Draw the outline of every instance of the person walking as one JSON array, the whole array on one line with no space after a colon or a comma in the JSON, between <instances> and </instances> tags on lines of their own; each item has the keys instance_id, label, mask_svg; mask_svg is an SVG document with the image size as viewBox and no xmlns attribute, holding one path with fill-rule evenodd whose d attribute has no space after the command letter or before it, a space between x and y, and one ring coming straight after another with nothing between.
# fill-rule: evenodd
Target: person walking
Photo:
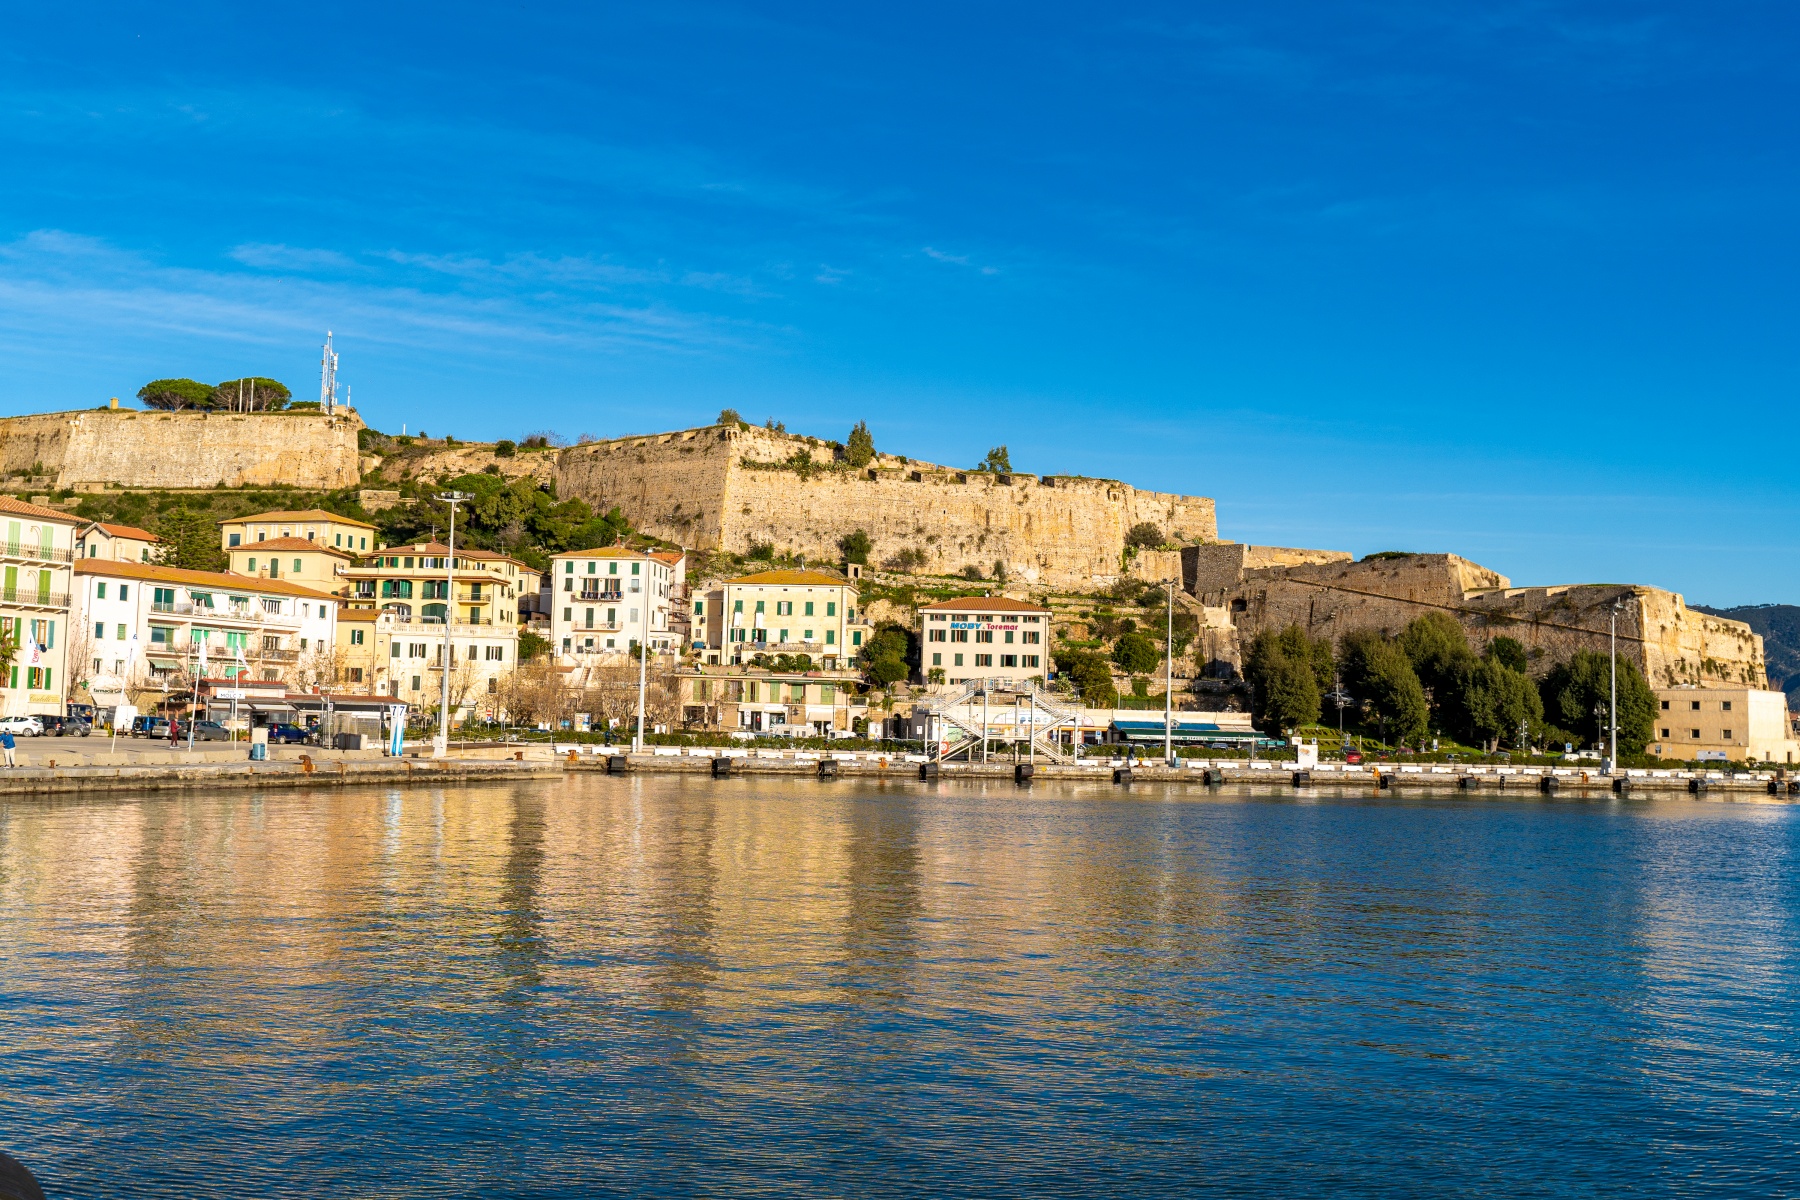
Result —
<instances>
[{"instance_id":1,"label":"person walking","mask_svg":"<svg viewBox=\"0 0 1800 1200\"><path fill-rule=\"evenodd\" d=\"M169 740L172 748L178 745L180 731L178 715L170 718L169 723Z\"/></svg>"},{"instance_id":2,"label":"person walking","mask_svg":"<svg viewBox=\"0 0 1800 1200\"><path fill-rule=\"evenodd\" d=\"M5 765L10 768L16 766L15 757L15 740L13 735L10 731L0 732L0 751L4 752Z\"/></svg>"}]
</instances>

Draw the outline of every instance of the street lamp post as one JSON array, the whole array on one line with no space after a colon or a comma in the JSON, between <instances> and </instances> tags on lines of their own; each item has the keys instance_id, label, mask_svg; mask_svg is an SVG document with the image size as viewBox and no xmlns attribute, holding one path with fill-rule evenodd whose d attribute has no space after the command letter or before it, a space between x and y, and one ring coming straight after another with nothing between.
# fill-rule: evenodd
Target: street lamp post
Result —
<instances>
[{"instance_id":1,"label":"street lamp post","mask_svg":"<svg viewBox=\"0 0 1800 1200\"><path fill-rule=\"evenodd\" d=\"M1617 728L1617 617L1624 605L1624 596L1616 598L1611 607L1610 615L1610 669L1608 714L1610 730L1609 753L1606 774L1611 775L1617 771Z\"/></svg>"},{"instance_id":2,"label":"street lamp post","mask_svg":"<svg viewBox=\"0 0 1800 1200\"><path fill-rule=\"evenodd\" d=\"M1164 580L1167 593L1166 660L1165 675L1165 766L1171 768L1176 766L1172 745L1172 668L1173 646L1173 598L1174 578Z\"/></svg>"},{"instance_id":3,"label":"street lamp post","mask_svg":"<svg viewBox=\"0 0 1800 1200\"><path fill-rule=\"evenodd\" d=\"M646 674L648 620L642 631L645 636L638 644L639 673L638 682L636 725L633 742L633 753L642 754L645 718Z\"/></svg>"},{"instance_id":4,"label":"street lamp post","mask_svg":"<svg viewBox=\"0 0 1800 1200\"><path fill-rule=\"evenodd\" d=\"M433 757L440 757L447 754L449 726L450 691L450 676L453 648L451 634L451 624L455 605L454 582L454 567L455 523L458 504L473 499L473 494L457 491L438 494L437 499L450 505L448 553L446 560L445 635L442 663L440 722L439 732L433 741Z\"/></svg>"}]
</instances>

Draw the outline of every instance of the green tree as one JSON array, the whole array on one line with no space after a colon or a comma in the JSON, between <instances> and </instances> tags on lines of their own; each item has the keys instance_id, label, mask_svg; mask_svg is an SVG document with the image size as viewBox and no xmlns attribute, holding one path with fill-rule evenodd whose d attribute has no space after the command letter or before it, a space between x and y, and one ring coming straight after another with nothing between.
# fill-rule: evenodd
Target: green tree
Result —
<instances>
[{"instance_id":1,"label":"green tree","mask_svg":"<svg viewBox=\"0 0 1800 1200\"><path fill-rule=\"evenodd\" d=\"M1409 660L1398 644L1374 630L1358 630L1346 635L1340 645L1346 686L1352 694L1362 700L1390 737L1400 742L1412 742L1422 737L1428 728L1429 711L1420 681Z\"/></svg>"},{"instance_id":2,"label":"green tree","mask_svg":"<svg viewBox=\"0 0 1800 1200\"><path fill-rule=\"evenodd\" d=\"M1466 727L1460 731L1492 748L1507 740L1519 745L1522 725L1527 732L1542 724L1543 706L1536 686L1528 676L1491 657L1471 661L1465 666L1459 682L1460 706L1466 717Z\"/></svg>"},{"instance_id":3,"label":"green tree","mask_svg":"<svg viewBox=\"0 0 1800 1200\"><path fill-rule=\"evenodd\" d=\"M1161 663L1161 656L1154 641L1143 632L1130 632L1119 638L1115 645L1113 659L1128 674L1143 674L1155 669Z\"/></svg>"},{"instance_id":4,"label":"green tree","mask_svg":"<svg viewBox=\"0 0 1800 1200\"><path fill-rule=\"evenodd\" d=\"M1126 546L1142 549L1153 549L1160 546L1165 542L1162 530L1153 522L1140 522L1131 527L1126 536Z\"/></svg>"},{"instance_id":5,"label":"green tree","mask_svg":"<svg viewBox=\"0 0 1800 1200\"><path fill-rule=\"evenodd\" d=\"M859 468L866 466L875 459L876 451L872 436L865 422L860 420L849 433L845 448L845 458L850 466Z\"/></svg>"},{"instance_id":6,"label":"green tree","mask_svg":"<svg viewBox=\"0 0 1800 1200\"><path fill-rule=\"evenodd\" d=\"M549 640L527 629L519 631L518 656L520 663L526 663L547 652L551 646Z\"/></svg>"},{"instance_id":7,"label":"green tree","mask_svg":"<svg viewBox=\"0 0 1800 1200\"><path fill-rule=\"evenodd\" d=\"M737 410L730 408L724 408L720 412L716 421L717 425L736 428L746 424Z\"/></svg>"},{"instance_id":8,"label":"green tree","mask_svg":"<svg viewBox=\"0 0 1800 1200\"><path fill-rule=\"evenodd\" d=\"M515 442L509 439L500 439L495 443L494 450L495 457L508 458L516 456L517 450Z\"/></svg>"},{"instance_id":9,"label":"green tree","mask_svg":"<svg viewBox=\"0 0 1800 1200\"><path fill-rule=\"evenodd\" d=\"M165 565L183 569L207 571L225 571L229 566L228 558L221 548L218 527L209 515L195 512L184 505L169 509L157 519L155 531L162 540L158 548L159 561Z\"/></svg>"},{"instance_id":10,"label":"green tree","mask_svg":"<svg viewBox=\"0 0 1800 1200\"><path fill-rule=\"evenodd\" d=\"M227 411L279 411L289 406L291 399L289 389L278 381L265 377L245 377L222 382L213 389L210 408Z\"/></svg>"},{"instance_id":11,"label":"green tree","mask_svg":"<svg viewBox=\"0 0 1800 1200\"><path fill-rule=\"evenodd\" d=\"M1279 734L1320 719L1322 691L1329 685L1333 667L1329 642L1312 640L1295 624L1279 632L1266 630L1255 635L1245 657L1245 678L1251 685L1253 719L1264 731Z\"/></svg>"},{"instance_id":12,"label":"green tree","mask_svg":"<svg viewBox=\"0 0 1800 1200\"><path fill-rule=\"evenodd\" d=\"M1064 651L1054 654L1054 660L1057 671L1073 683L1085 706L1092 708L1114 708L1117 703L1117 694L1108 660L1100 654L1089 651Z\"/></svg>"},{"instance_id":13,"label":"green tree","mask_svg":"<svg viewBox=\"0 0 1800 1200\"><path fill-rule=\"evenodd\" d=\"M872 541L864 529L859 528L841 537L837 543L846 563L867 564L872 550Z\"/></svg>"},{"instance_id":14,"label":"green tree","mask_svg":"<svg viewBox=\"0 0 1800 1200\"><path fill-rule=\"evenodd\" d=\"M1004 444L990 449L981 464L977 467L977 471L1010 474L1012 470L1008 449Z\"/></svg>"},{"instance_id":15,"label":"green tree","mask_svg":"<svg viewBox=\"0 0 1800 1200\"><path fill-rule=\"evenodd\" d=\"M1491 639L1484 653L1484 657L1488 657L1520 673L1529 674L1528 656L1523 643L1509 636L1501 635Z\"/></svg>"},{"instance_id":16,"label":"green tree","mask_svg":"<svg viewBox=\"0 0 1800 1200\"><path fill-rule=\"evenodd\" d=\"M1432 720L1437 728L1460 733L1469 727L1470 717L1464 694L1464 684L1477 660L1459 623L1447 613L1432 610L1414 619L1401 631L1396 641L1409 660L1430 703Z\"/></svg>"},{"instance_id":17,"label":"green tree","mask_svg":"<svg viewBox=\"0 0 1800 1200\"><path fill-rule=\"evenodd\" d=\"M186 409L207 409L213 406L215 390L212 386L187 378L153 380L138 391L137 398L149 408L170 411Z\"/></svg>"},{"instance_id":18,"label":"green tree","mask_svg":"<svg viewBox=\"0 0 1800 1200\"><path fill-rule=\"evenodd\" d=\"M1557 726L1583 734L1594 733L1598 744L1605 728L1604 710L1609 700L1610 655L1592 650L1577 651L1568 662L1553 667L1540 684L1544 718ZM1618 660L1619 742L1622 753L1640 754L1653 736L1657 699L1634 662L1622 657Z\"/></svg>"},{"instance_id":19,"label":"green tree","mask_svg":"<svg viewBox=\"0 0 1800 1200\"><path fill-rule=\"evenodd\" d=\"M907 678L917 661L917 649L914 633L895 622L884 622L873 633L862 649L860 657L863 668L874 682L885 685Z\"/></svg>"}]
</instances>

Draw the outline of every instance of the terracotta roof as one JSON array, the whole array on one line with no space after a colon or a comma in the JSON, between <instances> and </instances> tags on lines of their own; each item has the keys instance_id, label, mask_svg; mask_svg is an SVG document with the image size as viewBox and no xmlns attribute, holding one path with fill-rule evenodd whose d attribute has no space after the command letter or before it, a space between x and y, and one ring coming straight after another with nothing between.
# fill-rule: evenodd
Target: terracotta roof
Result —
<instances>
[{"instance_id":1,"label":"terracotta roof","mask_svg":"<svg viewBox=\"0 0 1800 1200\"><path fill-rule=\"evenodd\" d=\"M162 541L159 536L149 531L136 527L125 525L100 522L94 522L89 528L97 528L110 536L155 542Z\"/></svg>"},{"instance_id":2,"label":"terracotta roof","mask_svg":"<svg viewBox=\"0 0 1800 1200\"><path fill-rule=\"evenodd\" d=\"M340 601L339 597L279 580L264 579L237 574L189 570L148 563L119 562L100 559L77 559L74 568L76 575L100 575L146 581L176 583L205 589L285 595L309 599Z\"/></svg>"},{"instance_id":3,"label":"terracotta roof","mask_svg":"<svg viewBox=\"0 0 1800 1200\"><path fill-rule=\"evenodd\" d=\"M944 611L1047 612L1051 611L1047 606L1001 597L961 597L919 606L919 611Z\"/></svg>"},{"instance_id":4,"label":"terracotta roof","mask_svg":"<svg viewBox=\"0 0 1800 1200\"><path fill-rule=\"evenodd\" d=\"M761 572L729 580L728 585L802 585L827 586L851 586L850 581L841 576L821 571L802 569L781 569Z\"/></svg>"},{"instance_id":5,"label":"terracotta roof","mask_svg":"<svg viewBox=\"0 0 1800 1200\"><path fill-rule=\"evenodd\" d=\"M448 556L450 552L446 544L433 541L386 547L365 556L372 559L388 555L407 554L430 556ZM508 561L523 566L523 561L504 554L466 547L458 547L455 556L476 560Z\"/></svg>"},{"instance_id":6,"label":"terracotta roof","mask_svg":"<svg viewBox=\"0 0 1800 1200\"><path fill-rule=\"evenodd\" d=\"M0 496L0 512L43 518L51 518L79 525L83 520L69 513L32 504L17 500L9 496Z\"/></svg>"},{"instance_id":7,"label":"terracotta roof","mask_svg":"<svg viewBox=\"0 0 1800 1200\"><path fill-rule=\"evenodd\" d=\"M685 558L685 551L653 551L649 556L654 559L673 564L678 563Z\"/></svg>"},{"instance_id":8,"label":"terracotta roof","mask_svg":"<svg viewBox=\"0 0 1800 1200\"><path fill-rule=\"evenodd\" d=\"M382 614L379 609L355 608L344 608L339 610L338 619L340 623L347 620L375 622Z\"/></svg>"},{"instance_id":9,"label":"terracotta roof","mask_svg":"<svg viewBox=\"0 0 1800 1200\"><path fill-rule=\"evenodd\" d=\"M348 559L356 557L353 553L326 545L320 542L298 537L286 537L269 539L230 548L235 551L276 550L322 551Z\"/></svg>"},{"instance_id":10,"label":"terracotta roof","mask_svg":"<svg viewBox=\"0 0 1800 1200\"><path fill-rule=\"evenodd\" d=\"M217 523L223 525L262 521L319 521L350 525L373 530L378 527L370 523L316 509L306 510L279 510L226 519Z\"/></svg>"},{"instance_id":11,"label":"terracotta roof","mask_svg":"<svg viewBox=\"0 0 1800 1200\"><path fill-rule=\"evenodd\" d=\"M574 551L565 551L552 556L553 559L611 558L634 559L654 556L630 548L615 545Z\"/></svg>"}]
</instances>

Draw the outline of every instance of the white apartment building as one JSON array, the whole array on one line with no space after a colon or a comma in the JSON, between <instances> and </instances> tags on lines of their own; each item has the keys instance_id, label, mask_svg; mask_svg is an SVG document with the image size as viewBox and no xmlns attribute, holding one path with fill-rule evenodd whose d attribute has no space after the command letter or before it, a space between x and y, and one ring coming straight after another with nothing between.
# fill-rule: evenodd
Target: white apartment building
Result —
<instances>
[{"instance_id":1,"label":"white apartment building","mask_svg":"<svg viewBox=\"0 0 1800 1200\"><path fill-rule=\"evenodd\" d=\"M63 713L63 700L70 682L65 668L67 640L73 618L70 610L71 562L75 558L78 530L86 523L65 513L0 496L0 623L0 632L19 647L12 666L0 678L0 715L57 715Z\"/></svg>"},{"instance_id":2,"label":"white apartment building","mask_svg":"<svg viewBox=\"0 0 1800 1200\"><path fill-rule=\"evenodd\" d=\"M491 718L496 709L501 678L516 666L517 630L511 625L452 623L447 628L443 621L368 609L346 609L339 614L337 631L336 686L346 693L388 696L428 710L441 703L446 631L450 642L450 693L456 723L477 715Z\"/></svg>"},{"instance_id":3,"label":"white apartment building","mask_svg":"<svg viewBox=\"0 0 1800 1200\"><path fill-rule=\"evenodd\" d=\"M958 684L974 679L1020 682L1044 677L1049 653L1051 610L1041 605L1002 597L961 597L918 607L921 669L927 682Z\"/></svg>"},{"instance_id":4,"label":"white apartment building","mask_svg":"<svg viewBox=\"0 0 1800 1200\"><path fill-rule=\"evenodd\" d=\"M872 629L858 618L856 584L846 577L816 569L775 569L727 580L695 597L692 608L692 637L696 650L705 647L707 663L742 664L760 654L806 655L821 662L825 669L835 669L839 661L855 658Z\"/></svg>"},{"instance_id":5,"label":"white apartment building","mask_svg":"<svg viewBox=\"0 0 1800 1200\"><path fill-rule=\"evenodd\" d=\"M675 566L649 553L621 547L610 547L553 555L549 574L551 645L560 656L627 652L635 642L659 649L671 648L676 642L669 618L674 592Z\"/></svg>"},{"instance_id":6,"label":"white apartment building","mask_svg":"<svg viewBox=\"0 0 1800 1200\"><path fill-rule=\"evenodd\" d=\"M83 529L79 538L78 557L108 559L117 561L150 562L155 558L162 539L158 535L138 527L102 522L93 522Z\"/></svg>"},{"instance_id":7,"label":"white apartment building","mask_svg":"<svg viewBox=\"0 0 1800 1200\"><path fill-rule=\"evenodd\" d=\"M114 705L152 688L162 690L190 678L278 680L297 690L329 679L336 640L337 597L284 581L164 567L160 565L83 559L75 565L75 632L69 641L80 649L81 671L97 704Z\"/></svg>"}]
</instances>

